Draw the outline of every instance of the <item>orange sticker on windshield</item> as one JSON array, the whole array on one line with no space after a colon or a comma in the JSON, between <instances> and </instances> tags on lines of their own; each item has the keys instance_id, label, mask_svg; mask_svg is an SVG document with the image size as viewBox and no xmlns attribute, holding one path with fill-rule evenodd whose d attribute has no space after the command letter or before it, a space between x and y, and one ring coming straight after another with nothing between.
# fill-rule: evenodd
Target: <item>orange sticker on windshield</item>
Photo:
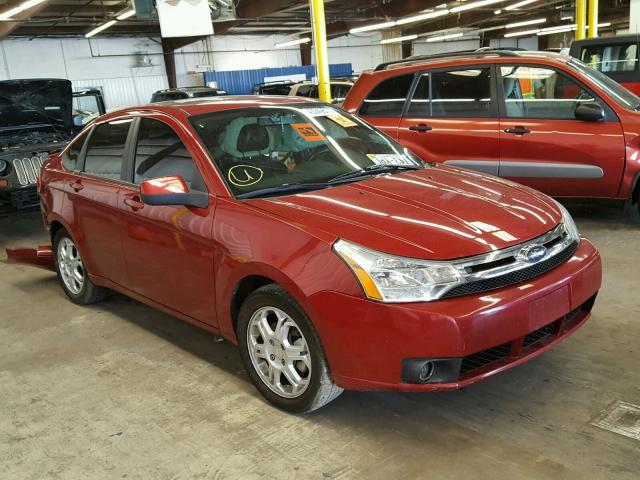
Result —
<instances>
[{"instance_id":1,"label":"orange sticker on windshield","mask_svg":"<svg viewBox=\"0 0 640 480\"><path fill-rule=\"evenodd\" d=\"M339 125L343 127L352 127L357 126L357 123L344 116L340 114L337 114L333 115L328 115L327 117Z\"/></svg>"},{"instance_id":2,"label":"orange sticker on windshield","mask_svg":"<svg viewBox=\"0 0 640 480\"><path fill-rule=\"evenodd\" d=\"M296 124L290 124L305 140L310 142L321 141L325 138L322 134L320 134L312 124L308 123L300 123Z\"/></svg>"}]
</instances>

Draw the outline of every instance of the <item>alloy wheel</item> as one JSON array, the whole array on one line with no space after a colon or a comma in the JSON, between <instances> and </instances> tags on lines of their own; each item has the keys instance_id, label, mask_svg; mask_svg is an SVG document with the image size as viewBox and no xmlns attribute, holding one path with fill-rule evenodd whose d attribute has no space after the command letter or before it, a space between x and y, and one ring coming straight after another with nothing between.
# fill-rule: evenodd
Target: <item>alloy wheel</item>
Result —
<instances>
[{"instance_id":1,"label":"alloy wheel","mask_svg":"<svg viewBox=\"0 0 640 480\"><path fill-rule=\"evenodd\" d=\"M58 242L57 255L57 260L59 271L65 286L72 294L77 295L81 292L85 281L85 270L78 250L74 243L68 238L63 238Z\"/></svg>"},{"instance_id":2,"label":"alloy wheel","mask_svg":"<svg viewBox=\"0 0 640 480\"><path fill-rule=\"evenodd\" d=\"M247 335L249 355L253 366L259 377L273 392L282 397L289 398L296 398L303 394L309 386L311 371L311 358L306 340L302 332L294 320L281 309L267 306L260 308L254 312L249 321Z\"/></svg>"}]
</instances>

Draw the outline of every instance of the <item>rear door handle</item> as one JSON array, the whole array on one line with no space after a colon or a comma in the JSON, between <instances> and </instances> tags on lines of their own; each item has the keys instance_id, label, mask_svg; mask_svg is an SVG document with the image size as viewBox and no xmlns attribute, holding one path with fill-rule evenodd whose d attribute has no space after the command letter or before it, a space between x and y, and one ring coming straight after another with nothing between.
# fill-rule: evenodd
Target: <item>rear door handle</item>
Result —
<instances>
[{"instance_id":1,"label":"rear door handle","mask_svg":"<svg viewBox=\"0 0 640 480\"><path fill-rule=\"evenodd\" d=\"M421 124L417 125L414 125L409 127L409 130L414 131L421 132L425 132L433 130L433 128L425 124Z\"/></svg>"},{"instance_id":2,"label":"rear door handle","mask_svg":"<svg viewBox=\"0 0 640 480\"><path fill-rule=\"evenodd\" d=\"M124 203L130 207L133 211L141 210L144 206L144 204L140 201L140 197L136 195L136 196L131 197L127 197L124 199Z\"/></svg>"},{"instance_id":3,"label":"rear door handle","mask_svg":"<svg viewBox=\"0 0 640 480\"><path fill-rule=\"evenodd\" d=\"M531 133L531 130L521 126L518 126L514 128L508 128L503 131L506 133L518 135L522 135L526 134Z\"/></svg>"},{"instance_id":4,"label":"rear door handle","mask_svg":"<svg viewBox=\"0 0 640 480\"><path fill-rule=\"evenodd\" d=\"M73 181L75 182L70 182L69 185L75 192L78 192L84 188L83 184L79 181Z\"/></svg>"}]
</instances>

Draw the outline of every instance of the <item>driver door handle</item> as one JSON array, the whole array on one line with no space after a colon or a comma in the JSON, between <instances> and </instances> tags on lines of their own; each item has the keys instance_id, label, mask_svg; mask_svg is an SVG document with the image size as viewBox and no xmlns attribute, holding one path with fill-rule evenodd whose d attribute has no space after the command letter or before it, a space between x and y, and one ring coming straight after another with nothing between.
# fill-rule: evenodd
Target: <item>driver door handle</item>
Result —
<instances>
[{"instance_id":1,"label":"driver door handle","mask_svg":"<svg viewBox=\"0 0 640 480\"><path fill-rule=\"evenodd\" d=\"M71 188L76 192L78 192L84 188L83 184L79 181L77 180L73 182L69 182L69 187Z\"/></svg>"},{"instance_id":2,"label":"driver door handle","mask_svg":"<svg viewBox=\"0 0 640 480\"><path fill-rule=\"evenodd\" d=\"M531 130L521 126L517 126L514 128L508 128L503 131L507 133L518 135L522 135L526 134L531 133Z\"/></svg>"},{"instance_id":3,"label":"driver door handle","mask_svg":"<svg viewBox=\"0 0 640 480\"><path fill-rule=\"evenodd\" d=\"M425 124L417 124L419 125L414 125L409 127L409 130L414 131L421 132L425 132L433 130L433 128Z\"/></svg>"},{"instance_id":4,"label":"driver door handle","mask_svg":"<svg viewBox=\"0 0 640 480\"><path fill-rule=\"evenodd\" d=\"M144 206L144 205L141 201L139 196L137 195L136 195L131 197L127 197L124 199L124 203L128 206L134 211L141 210Z\"/></svg>"}]
</instances>

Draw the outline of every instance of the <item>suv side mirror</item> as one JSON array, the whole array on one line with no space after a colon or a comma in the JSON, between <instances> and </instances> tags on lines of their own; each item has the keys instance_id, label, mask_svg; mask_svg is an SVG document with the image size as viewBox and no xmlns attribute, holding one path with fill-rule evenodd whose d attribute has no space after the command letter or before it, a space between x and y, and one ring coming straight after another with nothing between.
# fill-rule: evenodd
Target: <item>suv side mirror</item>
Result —
<instances>
[{"instance_id":1,"label":"suv side mirror","mask_svg":"<svg viewBox=\"0 0 640 480\"><path fill-rule=\"evenodd\" d=\"M200 208L208 208L208 194L203 192L190 192L183 178L177 175L154 178L142 181L140 185L141 199L143 203L150 205L162 205L166 206L170 205L189 206Z\"/></svg>"},{"instance_id":2,"label":"suv side mirror","mask_svg":"<svg viewBox=\"0 0 640 480\"><path fill-rule=\"evenodd\" d=\"M604 121L606 118L606 114L603 107L599 103L595 102L587 102L589 103L582 102L578 104L575 110L575 118L578 120L596 122Z\"/></svg>"}]
</instances>

